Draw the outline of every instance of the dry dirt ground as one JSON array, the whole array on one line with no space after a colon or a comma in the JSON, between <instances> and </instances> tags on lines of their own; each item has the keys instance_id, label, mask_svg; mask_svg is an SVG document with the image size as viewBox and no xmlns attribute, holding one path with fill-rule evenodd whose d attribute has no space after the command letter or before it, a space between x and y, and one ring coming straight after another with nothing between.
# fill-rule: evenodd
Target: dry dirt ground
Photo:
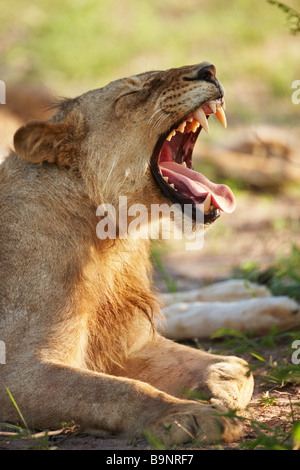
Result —
<instances>
[{"instance_id":1,"label":"dry dirt ground","mask_svg":"<svg viewBox=\"0 0 300 470\"><path fill-rule=\"evenodd\" d=\"M161 247L161 260L168 277L177 283L177 290L188 290L212 282L232 277L234 268L248 261L258 263L262 269L273 264L277 256L284 256L289 254L292 243L299 243L300 213L300 191L294 185L291 191L280 187L283 178L278 180L276 188L262 184L255 188L251 187L251 191L237 192L237 208L234 214L222 216L205 236L203 250L187 252L179 243ZM133 441L117 436L111 436L102 434L90 436L82 433L76 428L71 431L42 439L10 439L6 436L0 436L0 450L12 450L34 448L54 448L60 450L107 450L111 451L126 450L154 449L146 440ZM252 418L273 428L277 426L284 430L291 426L292 420L300 419L299 408L296 404L300 402L299 389L296 385L282 387L272 384L262 387L258 380L249 410L245 412L245 416ZM252 441L255 437L255 431L248 421L246 421L243 436L240 442L220 447L226 449L238 449L243 441ZM13 131L23 117L6 108L6 115L2 119ZM282 345L273 350L265 350L266 357L275 361L286 355L286 346ZM222 343L199 338L200 345L207 350L215 350L222 348ZM155 282L159 290L166 292L167 288L160 271L155 271ZM264 391L269 391L270 396L275 399L272 405L262 406L259 401ZM256 364L255 359L248 354L240 353L239 355ZM202 449L201 445L193 443L191 448ZM263 365L261 370L256 370L255 374L264 373ZM7 139L9 132L3 132ZM201 147L198 151L201 157ZM267 166L262 164L262 168ZM190 344L195 347L195 343Z\"/></svg>"}]
</instances>

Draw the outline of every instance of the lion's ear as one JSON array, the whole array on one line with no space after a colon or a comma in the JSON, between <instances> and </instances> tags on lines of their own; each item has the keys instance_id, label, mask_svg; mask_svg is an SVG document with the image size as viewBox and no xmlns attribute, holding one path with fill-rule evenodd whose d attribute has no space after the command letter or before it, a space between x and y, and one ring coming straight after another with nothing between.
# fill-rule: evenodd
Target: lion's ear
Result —
<instances>
[{"instance_id":1,"label":"lion's ear","mask_svg":"<svg viewBox=\"0 0 300 470\"><path fill-rule=\"evenodd\" d=\"M18 129L14 136L14 146L17 153L24 159L33 163L41 163L44 161L55 162L58 150L57 141L59 126L46 122L31 122Z\"/></svg>"},{"instance_id":2,"label":"lion's ear","mask_svg":"<svg viewBox=\"0 0 300 470\"><path fill-rule=\"evenodd\" d=\"M76 120L68 118L65 120L57 123L48 121L48 122L33 121L18 129L14 136L14 147L19 156L25 160L34 163L40 163L45 162L56 163L60 166L70 165L72 160L77 153L80 147L80 143L85 134L84 129L83 116L79 116Z\"/></svg>"}]
</instances>

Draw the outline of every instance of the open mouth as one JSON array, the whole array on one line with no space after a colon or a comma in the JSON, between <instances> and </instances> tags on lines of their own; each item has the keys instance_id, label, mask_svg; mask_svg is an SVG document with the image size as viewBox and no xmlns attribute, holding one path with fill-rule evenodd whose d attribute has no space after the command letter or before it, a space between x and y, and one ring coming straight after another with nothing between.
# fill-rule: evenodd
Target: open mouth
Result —
<instances>
[{"instance_id":1,"label":"open mouth","mask_svg":"<svg viewBox=\"0 0 300 470\"><path fill-rule=\"evenodd\" d=\"M213 183L202 174L193 169L192 159L193 149L202 128L209 134L208 117L213 113L225 128L226 126L225 106L224 97L206 103L189 114L182 122L176 124L158 139L151 162L151 170L153 177L164 196L174 203L180 204L183 211L186 204L192 205L192 217L196 221L196 211L200 210L204 215L204 224L211 223L220 216L221 211L229 213L233 212L235 208L235 198L230 188L226 185Z\"/></svg>"}]
</instances>

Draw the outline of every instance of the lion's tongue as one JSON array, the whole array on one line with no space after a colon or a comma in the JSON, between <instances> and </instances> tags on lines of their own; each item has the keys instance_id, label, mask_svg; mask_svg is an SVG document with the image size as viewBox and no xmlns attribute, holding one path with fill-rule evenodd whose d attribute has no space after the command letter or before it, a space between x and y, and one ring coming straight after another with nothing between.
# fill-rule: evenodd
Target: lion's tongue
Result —
<instances>
[{"instance_id":1,"label":"lion's tongue","mask_svg":"<svg viewBox=\"0 0 300 470\"><path fill-rule=\"evenodd\" d=\"M159 163L159 167L162 173L163 177L168 177L168 183L171 184L173 183L178 192L195 200L195 202L201 203L209 193L211 195L211 204L218 208L224 212L230 213L234 211L236 205L235 198L230 188L226 185L213 183L202 174L185 167L174 162L165 161ZM196 201L199 199L200 197L200 201Z\"/></svg>"}]
</instances>

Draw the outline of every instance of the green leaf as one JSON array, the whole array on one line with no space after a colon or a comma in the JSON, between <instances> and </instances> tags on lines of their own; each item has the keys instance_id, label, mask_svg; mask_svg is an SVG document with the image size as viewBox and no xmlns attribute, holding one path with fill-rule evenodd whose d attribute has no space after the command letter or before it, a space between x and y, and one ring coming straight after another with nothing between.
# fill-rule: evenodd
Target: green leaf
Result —
<instances>
[{"instance_id":1,"label":"green leaf","mask_svg":"<svg viewBox=\"0 0 300 470\"><path fill-rule=\"evenodd\" d=\"M293 429L292 434L294 438L297 442L298 443L300 443L300 421L296 421L293 425Z\"/></svg>"},{"instance_id":2,"label":"green leaf","mask_svg":"<svg viewBox=\"0 0 300 470\"><path fill-rule=\"evenodd\" d=\"M260 356L255 353L251 352L250 354L254 357L260 361L265 362L266 362L266 360Z\"/></svg>"},{"instance_id":3,"label":"green leaf","mask_svg":"<svg viewBox=\"0 0 300 470\"><path fill-rule=\"evenodd\" d=\"M7 392L10 398L18 413L26 429L28 429L27 423L26 422L20 410L11 393L9 389L5 386Z\"/></svg>"}]
</instances>

